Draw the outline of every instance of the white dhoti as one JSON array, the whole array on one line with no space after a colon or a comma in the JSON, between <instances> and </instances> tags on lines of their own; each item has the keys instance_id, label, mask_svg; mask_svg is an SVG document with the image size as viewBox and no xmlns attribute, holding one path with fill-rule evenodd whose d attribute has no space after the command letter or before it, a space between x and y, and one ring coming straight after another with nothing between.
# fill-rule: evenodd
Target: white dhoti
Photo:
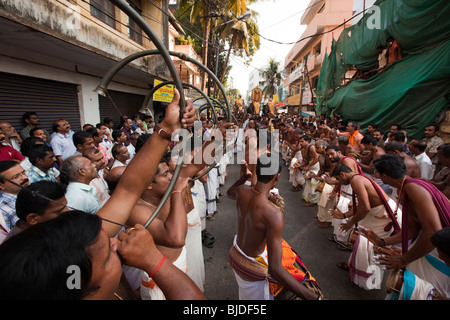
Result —
<instances>
[{"instance_id":1,"label":"white dhoti","mask_svg":"<svg viewBox=\"0 0 450 320\"><path fill-rule=\"evenodd\" d=\"M141 271L141 283L140 292L142 300L164 300L166 299L163 292L157 285L153 279L149 277L149 276L145 271ZM186 249L184 246L178 258L172 264L185 273L186 273L187 269L186 253Z\"/></svg>"},{"instance_id":2,"label":"white dhoti","mask_svg":"<svg viewBox=\"0 0 450 320\"><path fill-rule=\"evenodd\" d=\"M225 179L227 172L227 166L229 162L228 154L226 153L224 153L224 154L220 159L218 163L218 169L217 167L218 173L218 183L219 185L223 185L225 183Z\"/></svg>"},{"instance_id":3,"label":"white dhoti","mask_svg":"<svg viewBox=\"0 0 450 320\"><path fill-rule=\"evenodd\" d=\"M290 148L285 146L283 146L281 150L281 155L282 159L286 162L289 162L290 160Z\"/></svg>"},{"instance_id":4,"label":"white dhoti","mask_svg":"<svg viewBox=\"0 0 450 320\"><path fill-rule=\"evenodd\" d=\"M202 229L203 231L206 227L206 223L205 219L206 215L206 200L205 189L203 183L198 180L195 180L193 187L191 189L191 193L194 204L194 206L197 210L201 221Z\"/></svg>"},{"instance_id":5,"label":"white dhoti","mask_svg":"<svg viewBox=\"0 0 450 320\"><path fill-rule=\"evenodd\" d=\"M412 262L406 266L406 269L415 274L419 278L431 284L434 288L441 296L445 297L450 298L450 267L445 264L444 261L439 258L438 255L437 249L434 249L432 252L423 257ZM410 288L409 291L413 291ZM420 287L418 286L416 290Z\"/></svg>"},{"instance_id":6,"label":"white dhoti","mask_svg":"<svg viewBox=\"0 0 450 320\"><path fill-rule=\"evenodd\" d=\"M380 289L384 271L380 266L375 263L374 256L373 245L365 236L359 235L354 245L352 255L350 256L349 263L350 275L351 281L360 287L367 290Z\"/></svg>"},{"instance_id":7,"label":"white dhoti","mask_svg":"<svg viewBox=\"0 0 450 320\"><path fill-rule=\"evenodd\" d=\"M367 290L376 289L380 289L384 271L373 259L374 254L373 249L373 244L364 237L365 236L359 235L355 243L349 261L350 275L352 282ZM390 236L394 228L391 220L386 210L385 206L382 204L376 207L371 208L367 216L358 223L362 227L369 229L376 233L381 238L385 238ZM388 204L393 212L395 210L396 204L391 198L388 202ZM398 217L401 217L401 213L398 213ZM397 222L401 225L401 221Z\"/></svg>"},{"instance_id":8,"label":"white dhoti","mask_svg":"<svg viewBox=\"0 0 450 320\"><path fill-rule=\"evenodd\" d=\"M245 149L244 130L241 128L239 128L237 132L234 153L240 153L244 151Z\"/></svg>"},{"instance_id":9,"label":"white dhoti","mask_svg":"<svg viewBox=\"0 0 450 320\"><path fill-rule=\"evenodd\" d=\"M205 281L205 269L203 256L202 243L202 228L200 216L198 211L195 207L192 211L187 214L187 219L188 227L185 244L186 251L187 269L187 274L194 282L199 288L203 292L204 290L203 285Z\"/></svg>"},{"instance_id":10,"label":"white dhoti","mask_svg":"<svg viewBox=\"0 0 450 320\"><path fill-rule=\"evenodd\" d=\"M289 182L291 182L294 188L305 183L305 179L302 171L299 167L295 168L295 164L298 164L302 162L302 156L301 151L298 151L294 157L292 159L289 168L289 174L290 172L289 178Z\"/></svg>"},{"instance_id":11,"label":"white dhoti","mask_svg":"<svg viewBox=\"0 0 450 320\"><path fill-rule=\"evenodd\" d=\"M219 187L218 178L218 173L217 168L212 168L208 173L208 178L205 184L204 183L205 190L207 209L207 214L214 214L214 213L217 209L216 203L216 199L217 191Z\"/></svg>"},{"instance_id":12,"label":"white dhoti","mask_svg":"<svg viewBox=\"0 0 450 320\"><path fill-rule=\"evenodd\" d=\"M413 273L408 270L405 270L403 275L404 277L404 283L399 294L399 300L429 300L434 290L434 286L430 283L418 277Z\"/></svg>"},{"instance_id":13,"label":"white dhoti","mask_svg":"<svg viewBox=\"0 0 450 320\"><path fill-rule=\"evenodd\" d=\"M305 185L302 196L305 201L311 203L317 203L319 200L319 193L316 189L319 182L319 181L313 178L308 178L310 179L306 179ZM317 174L320 169L320 165L318 161L317 163L310 167L309 171L304 175L306 176L311 172L315 174Z\"/></svg>"},{"instance_id":14,"label":"white dhoti","mask_svg":"<svg viewBox=\"0 0 450 320\"><path fill-rule=\"evenodd\" d=\"M267 279L259 281L249 281L245 280L241 277L233 270L239 289L239 300L273 300L274 298L270 291L269 282ZM233 242L233 246L244 256L249 260L255 262L259 264L264 264L268 267L267 254L266 250L259 255L255 258L247 256L239 247L236 241L237 237L236 235Z\"/></svg>"},{"instance_id":15,"label":"white dhoti","mask_svg":"<svg viewBox=\"0 0 450 320\"><path fill-rule=\"evenodd\" d=\"M349 231L345 231L341 230L341 224L347 223L348 218L344 219L332 218L333 234L336 242L344 246L348 247L348 241ZM339 196L336 208L340 210L343 214L349 210L349 205L351 201L351 185L341 185L341 196ZM347 194L347 191L350 191L350 198ZM346 190L344 193L342 189Z\"/></svg>"}]
</instances>

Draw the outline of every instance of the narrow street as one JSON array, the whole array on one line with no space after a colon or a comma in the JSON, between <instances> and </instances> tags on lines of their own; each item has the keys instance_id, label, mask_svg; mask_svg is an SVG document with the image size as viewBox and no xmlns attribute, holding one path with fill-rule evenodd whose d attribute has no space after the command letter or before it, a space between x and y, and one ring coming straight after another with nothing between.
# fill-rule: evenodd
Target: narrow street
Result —
<instances>
[{"instance_id":1,"label":"narrow street","mask_svg":"<svg viewBox=\"0 0 450 320\"><path fill-rule=\"evenodd\" d=\"M328 237L332 232L332 227L324 229L318 227L318 220L314 218L318 207L305 207L301 205L301 192L290 191L291 186L288 180L288 168L283 166L281 179L277 186L285 202L285 223L283 237L297 252L301 257L306 266L321 286L325 299L334 300L383 300L386 295L384 285L381 289L367 291L352 283L349 279L348 272L338 268L335 264L342 261L347 261L350 255L350 251L342 251L336 248L336 243L328 241ZM238 300L238 289L232 269L228 264L227 255L236 231L236 215L235 202L226 197L226 189L232 185L239 175L239 165L229 165L227 178L224 186L220 188L223 194L218 205L219 212L213 221L207 221L207 229L215 238L214 248L203 248L206 272L205 295L208 300ZM388 276L385 272L384 279Z\"/></svg>"}]
</instances>

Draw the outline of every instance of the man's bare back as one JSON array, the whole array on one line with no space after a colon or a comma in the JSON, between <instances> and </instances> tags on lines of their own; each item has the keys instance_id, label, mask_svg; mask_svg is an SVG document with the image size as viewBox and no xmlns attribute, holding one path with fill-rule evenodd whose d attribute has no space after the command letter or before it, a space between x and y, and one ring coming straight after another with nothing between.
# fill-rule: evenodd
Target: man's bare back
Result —
<instances>
[{"instance_id":1,"label":"man's bare back","mask_svg":"<svg viewBox=\"0 0 450 320\"><path fill-rule=\"evenodd\" d=\"M247 185L241 185L237 190L238 227L237 240L238 245L248 256L255 257L262 253L265 250L266 244L267 222L271 221L275 221L278 219L273 219L272 216L282 215L282 212L268 201L268 195L260 193ZM283 227L282 223L281 226L270 225L271 228Z\"/></svg>"}]
</instances>

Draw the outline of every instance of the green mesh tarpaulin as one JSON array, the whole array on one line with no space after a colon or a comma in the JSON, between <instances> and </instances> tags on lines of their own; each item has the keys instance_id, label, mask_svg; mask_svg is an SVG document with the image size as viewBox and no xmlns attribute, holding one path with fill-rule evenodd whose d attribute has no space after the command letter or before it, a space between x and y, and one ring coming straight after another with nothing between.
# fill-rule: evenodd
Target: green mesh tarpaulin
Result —
<instances>
[{"instance_id":1,"label":"green mesh tarpaulin","mask_svg":"<svg viewBox=\"0 0 450 320\"><path fill-rule=\"evenodd\" d=\"M450 0L380 0L375 3L376 9L367 12L364 18L355 25L345 29L337 41L333 42L330 54L325 56L316 91L317 99L316 114L326 114L341 113L344 118L357 122L364 128L371 123L376 123L384 130L388 130L392 124L399 123L406 129L409 137L422 137L425 125L433 122L438 113L448 105L450 82ZM376 48L380 45L385 45L390 34L398 41L404 54L403 58L367 79L354 79L343 85L343 79L347 70L355 67L362 70L372 70L376 66L378 55Z\"/></svg>"}]
</instances>

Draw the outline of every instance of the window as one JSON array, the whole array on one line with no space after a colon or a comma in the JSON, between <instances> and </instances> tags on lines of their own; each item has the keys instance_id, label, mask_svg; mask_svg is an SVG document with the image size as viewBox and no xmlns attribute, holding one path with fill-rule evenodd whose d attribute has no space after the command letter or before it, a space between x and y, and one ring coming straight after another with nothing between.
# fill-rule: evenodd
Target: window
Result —
<instances>
[{"instance_id":1,"label":"window","mask_svg":"<svg viewBox=\"0 0 450 320\"><path fill-rule=\"evenodd\" d=\"M108 0L90 0L91 7L90 11L92 15L105 23L113 28L115 28L115 8L113 4Z\"/></svg>"},{"instance_id":2,"label":"window","mask_svg":"<svg viewBox=\"0 0 450 320\"><path fill-rule=\"evenodd\" d=\"M315 46L314 50L315 52L315 56L317 56L321 54L321 42L320 42Z\"/></svg>"},{"instance_id":3,"label":"window","mask_svg":"<svg viewBox=\"0 0 450 320\"><path fill-rule=\"evenodd\" d=\"M309 52L304 56L303 61L303 62L305 66L306 67L308 59L309 59L310 53Z\"/></svg>"},{"instance_id":4,"label":"window","mask_svg":"<svg viewBox=\"0 0 450 320\"><path fill-rule=\"evenodd\" d=\"M315 77L313 77L311 81L312 82L311 86L312 84L312 89L315 89L316 88L318 83L318 79L319 77L317 76Z\"/></svg>"},{"instance_id":5,"label":"window","mask_svg":"<svg viewBox=\"0 0 450 320\"><path fill-rule=\"evenodd\" d=\"M128 18L129 38L138 43L142 45L142 31L141 29L135 21L129 17ZM133 8L140 16L142 11L140 5L140 1L138 0L135 0L131 1L127 1L132 8Z\"/></svg>"}]
</instances>

